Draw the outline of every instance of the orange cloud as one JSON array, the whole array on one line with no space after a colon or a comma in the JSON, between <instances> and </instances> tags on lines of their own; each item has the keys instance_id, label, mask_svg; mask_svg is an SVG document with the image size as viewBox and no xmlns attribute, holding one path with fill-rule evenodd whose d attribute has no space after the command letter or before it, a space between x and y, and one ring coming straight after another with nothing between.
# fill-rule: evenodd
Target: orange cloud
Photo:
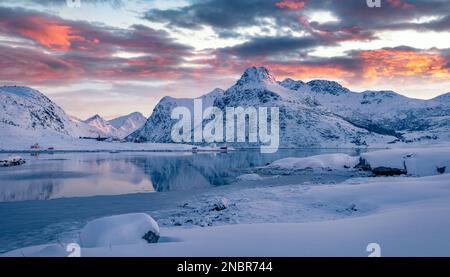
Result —
<instances>
[{"instance_id":1,"label":"orange cloud","mask_svg":"<svg viewBox=\"0 0 450 277\"><path fill-rule=\"evenodd\" d=\"M74 27L57 18L47 16L43 16L39 14L30 14L27 16L23 16L11 14L0 19L0 32L12 35L18 35L24 38L32 40L50 50L61 51L68 51L74 42L79 42L86 41Z\"/></svg>"},{"instance_id":2,"label":"orange cloud","mask_svg":"<svg viewBox=\"0 0 450 277\"><path fill-rule=\"evenodd\" d=\"M342 80L354 78L356 74L338 65L334 64L317 65L313 64L270 64L269 67L279 79L290 77L290 78L305 79L318 79L322 78L331 79L329 78L338 79L342 79Z\"/></svg>"},{"instance_id":3,"label":"orange cloud","mask_svg":"<svg viewBox=\"0 0 450 277\"><path fill-rule=\"evenodd\" d=\"M286 8L292 10L299 10L304 8L305 7L305 3L304 1L288 0L284 0L280 2L277 2L275 5L279 8Z\"/></svg>"},{"instance_id":4,"label":"orange cloud","mask_svg":"<svg viewBox=\"0 0 450 277\"><path fill-rule=\"evenodd\" d=\"M369 80L375 80L379 78L386 78L390 79L400 77L417 77L438 78L438 79L450 77L450 70L446 66L448 62L446 58L436 51L420 51L412 49L378 49L380 50L364 51L359 52L359 56L362 60L364 69L363 78Z\"/></svg>"},{"instance_id":5,"label":"orange cloud","mask_svg":"<svg viewBox=\"0 0 450 277\"><path fill-rule=\"evenodd\" d=\"M77 33L71 26L65 25L61 23L46 19L38 16L34 16L27 19L30 25L36 28L28 29L20 29L19 33L24 36L32 39L51 50L61 50L65 51L69 50L71 46L73 41L84 41L84 38L76 34Z\"/></svg>"}]
</instances>

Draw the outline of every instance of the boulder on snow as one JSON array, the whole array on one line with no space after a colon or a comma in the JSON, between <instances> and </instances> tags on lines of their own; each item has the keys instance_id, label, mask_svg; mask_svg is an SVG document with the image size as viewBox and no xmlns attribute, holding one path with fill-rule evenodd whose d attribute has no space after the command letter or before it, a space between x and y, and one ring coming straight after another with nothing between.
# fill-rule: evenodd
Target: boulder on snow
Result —
<instances>
[{"instance_id":1,"label":"boulder on snow","mask_svg":"<svg viewBox=\"0 0 450 277\"><path fill-rule=\"evenodd\" d=\"M366 159L360 156L359 161L359 163L354 167L366 171L371 171L374 175L379 176L394 176L407 174L404 163L403 164L404 168L400 168L385 166L377 166L372 168L370 162Z\"/></svg>"},{"instance_id":2,"label":"boulder on snow","mask_svg":"<svg viewBox=\"0 0 450 277\"><path fill-rule=\"evenodd\" d=\"M6 167L15 166L21 165L26 163L25 159L19 156L12 156L5 160L1 161L0 162L0 166Z\"/></svg>"},{"instance_id":3,"label":"boulder on snow","mask_svg":"<svg viewBox=\"0 0 450 277\"><path fill-rule=\"evenodd\" d=\"M210 210L217 211L221 211L228 208L229 204L229 202L227 198L221 197L223 198L218 198L213 200L213 201L212 209Z\"/></svg>"},{"instance_id":4,"label":"boulder on snow","mask_svg":"<svg viewBox=\"0 0 450 277\"><path fill-rule=\"evenodd\" d=\"M155 243L159 240L160 234L159 227L156 221L146 213L134 213L132 214L128 214L112 216L97 219L90 222L82 229L80 236L80 242L82 247L109 247L115 245L124 245L141 243L145 241L149 243Z\"/></svg>"},{"instance_id":5,"label":"boulder on snow","mask_svg":"<svg viewBox=\"0 0 450 277\"><path fill-rule=\"evenodd\" d=\"M437 172L440 174L444 174L446 171L446 166L442 166L444 167L437 167Z\"/></svg>"},{"instance_id":6,"label":"boulder on snow","mask_svg":"<svg viewBox=\"0 0 450 277\"><path fill-rule=\"evenodd\" d=\"M159 239L160 236L159 233L155 233L155 232L150 230L150 231L147 232L142 238L145 240L149 243L157 243Z\"/></svg>"},{"instance_id":7,"label":"boulder on snow","mask_svg":"<svg viewBox=\"0 0 450 277\"><path fill-rule=\"evenodd\" d=\"M371 171L371 167L367 160L361 157L360 156L358 164L354 167L357 168L358 168L365 171Z\"/></svg>"},{"instance_id":8,"label":"boulder on snow","mask_svg":"<svg viewBox=\"0 0 450 277\"><path fill-rule=\"evenodd\" d=\"M404 169L395 168L385 167L379 167L372 169L373 174L377 175L378 176L391 176L402 175L407 174L407 171Z\"/></svg>"}]
</instances>

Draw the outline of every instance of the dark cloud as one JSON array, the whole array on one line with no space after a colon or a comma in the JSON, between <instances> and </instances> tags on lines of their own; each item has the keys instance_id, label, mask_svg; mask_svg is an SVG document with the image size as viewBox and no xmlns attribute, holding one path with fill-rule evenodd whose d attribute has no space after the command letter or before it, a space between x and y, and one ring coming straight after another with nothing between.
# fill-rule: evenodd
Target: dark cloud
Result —
<instances>
[{"instance_id":1,"label":"dark cloud","mask_svg":"<svg viewBox=\"0 0 450 277\"><path fill-rule=\"evenodd\" d=\"M450 6L447 0L382 0L382 8L369 8L364 0L347 0L343 1L325 0L286 1L276 0L211 0L199 1L193 0L190 5L181 8L164 10L154 9L147 11L144 17L148 20L166 23L173 28L180 27L198 29L204 26L210 26L222 37L246 36L237 31L237 27L267 27L265 19L269 18L273 20L275 29L288 28L294 31L307 31L313 36L321 37L327 45L326 40L342 41L349 40L368 40L375 39L377 30L402 29L414 29L421 30L426 29L440 31L449 30L449 22ZM330 11L338 18L338 22L322 24L308 21L307 14L316 11ZM426 16L441 16L441 19L429 23L413 24L411 20Z\"/></svg>"},{"instance_id":2,"label":"dark cloud","mask_svg":"<svg viewBox=\"0 0 450 277\"><path fill-rule=\"evenodd\" d=\"M303 1L287 0L213 0L195 1L182 8L163 10L150 10L145 13L145 18L152 21L165 22L173 29L182 28L199 29L203 26L210 26L222 37L238 37L246 41L233 46L196 51L191 47L175 41L168 31L158 30L142 25L133 25L128 28L118 28L81 21L68 20L41 12L22 9L0 7L0 35L13 39L10 46L1 44L0 80L29 80L33 82L60 82L80 79L107 80L199 78L206 76L228 76L239 73L249 66L260 65L268 66L279 76L320 77L332 76L348 80L370 80L378 78L413 76L436 78L449 77L449 51L436 49L422 50L409 47L386 48L367 51L351 51L342 57L322 58L311 56L310 52L321 46L335 46L345 41L374 40L379 30L401 30L408 29L446 31L449 26L449 6L447 1L437 0L385 0L381 9L369 9L364 0L333 1L329 0L307 0ZM340 20L324 23L311 21L307 15L313 11L330 11ZM239 27L256 27L263 29L263 34L244 34ZM434 16L439 18L429 22L415 23L411 20L425 16ZM133 53L137 55L126 58L116 54L120 52ZM57 1L44 1L50 5ZM275 34L267 35L275 30Z\"/></svg>"},{"instance_id":3,"label":"dark cloud","mask_svg":"<svg viewBox=\"0 0 450 277\"><path fill-rule=\"evenodd\" d=\"M29 80L33 82L40 78L33 73L41 71L40 81L54 82L67 80L72 78L115 79L152 78L176 78L184 72L177 68L183 63L185 58L192 55L192 48L173 41L167 32L153 29L142 25L133 25L126 29L120 29L97 25L81 21L71 21L43 13L19 8L8 8L0 7L0 34L17 40L9 46L2 46L3 58L0 62L0 75L2 80ZM125 58L116 55L121 52L130 53L138 56ZM44 50L51 53L46 55ZM18 62L14 63L16 57Z\"/></svg>"},{"instance_id":4,"label":"dark cloud","mask_svg":"<svg viewBox=\"0 0 450 277\"><path fill-rule=\"evenodd\" d=\"M281 9L276 6L277 0L249 0L245 1L239 0L206 0L204 1L193 1L192 5L180 8L167 10L153 9L146 12L144 18L150 21L154 21L167 23L173 27L180 27L194 29L199 29L203 26L209 26L215 29L220 34L225 33L230 35L234 28L250 26L260 26L263 18L273 18L277 20L278 25L290 25L301 26L295 20L295 14L287 12Z\"/></svg>"},{"instance_id":5,"label":"dark cloud","mask_svg":"<svg viewBox=\"0 0 450 277\"><path fill-rule=\"evenodd\" d=\"M234 46L220 49L219 51L223 53L241 57L264 56L268 56L281 53L288 56L290 51L304 52L315 47L326 44L331 45L333 41L322 41L312 36L304 37L291 37L285 36L283 37L258 37L252 38L248 41Z\"/></svg>"}]
</instances>

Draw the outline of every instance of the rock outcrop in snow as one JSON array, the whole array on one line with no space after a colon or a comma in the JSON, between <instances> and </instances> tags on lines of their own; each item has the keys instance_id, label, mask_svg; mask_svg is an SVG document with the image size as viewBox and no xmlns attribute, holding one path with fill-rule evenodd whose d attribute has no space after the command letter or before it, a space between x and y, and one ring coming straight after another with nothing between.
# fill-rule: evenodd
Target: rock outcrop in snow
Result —
<instances>
[{"instance_id":1,"label":"rock outcrop in snow","mask_svg":"<svg viewBox=\"0 0 450 277\"><path fill-rule=\"evenodd\" d=\"M429 176L449 173L450 165L450 149L445 147L440 148L428 148L422 149L416 148L383 150L361 154L361 158L371 171L383 171L383 168L387 173L392 172L391 174L377 174L380 175L392 175L407 174L413 176ZM392 174L398 172L400 174Z\"/></svg>"}]
</instances>

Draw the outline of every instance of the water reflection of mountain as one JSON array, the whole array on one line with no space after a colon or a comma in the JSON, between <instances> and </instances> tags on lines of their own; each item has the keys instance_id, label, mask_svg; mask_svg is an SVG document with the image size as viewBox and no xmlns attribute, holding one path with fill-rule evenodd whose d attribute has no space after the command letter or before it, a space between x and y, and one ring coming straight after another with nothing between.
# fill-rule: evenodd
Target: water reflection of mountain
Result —
<instances>
[{"instance_id":1,"label":"water reflection of mountain","mask_svg":"<svg viewBox=\"0 0 450 277\"><path fill-rule=\"evenodd\" d=\"M241 151L226 153L126 153L114 155L103 153L58 154L58 159L43 155L38 158L30 159L24 166L0 169L0 201L46 200L64 197L72 197L102 195L114 195L160 191L200 189L211 186L219 186L231 183L238 176L258 166L262 166L275 160L286 157L305 156L314 155L326 152L336 152L336 150L304 150L281 150L273 154L261 154L257 151ZM345 150L348 154L353 151Z\"/></svg>"},{"instance_id":2,"label":"water reflection of mountain","mask_svg":"<svg viewBox=\"0 0 450 277\"><path fill-rule=\"evenodd\" d=\"M12 186L0 186L0 202L13 201L38 200L47 200L51 198L51 195L55 194L59 189L59 185L57 181L50 180L43 182L31 182L27 184L19 184Z\"/></svg>"},{"instance_id":3,"label":"water reflection of mountain","mask_svg":"<svg viewBox=\"0 0 450 277\"><path fill-rule=\"evenodd\" d=\"M90 155L67 155L71 157L67 159L41 159L31 160L25 167L9 168L0 170L0 202L11 201L40 200L46 200L64 197L90 196L97 195L114 195L143 192L154 192L153 186L149 178L140 167L124 159L108 159Z\"/></svg>"},{"instance_id":4,"label":"water reflection of mountain","mask_svg":"<svg viewBox=\"0 0 450 277\"><path fill-rule=\"evenodd\" d=\"M242 174L246 170L250 170L255 167L265 165L277 159L289 156L300 156L313 155L322 151L318 150L307 150L300 153L297 151L280 151L278 153L267 155L258 153L260 151L240 151L228 153L202 153L186 155L164 155L160 156L156 155L141 156L132 158L131 159L138 167L143 168L145 173L149 175L156 191L185 190L210 186L216 186L225 185L232 182L238 176Z\"/></svg>"}]
</instances>

